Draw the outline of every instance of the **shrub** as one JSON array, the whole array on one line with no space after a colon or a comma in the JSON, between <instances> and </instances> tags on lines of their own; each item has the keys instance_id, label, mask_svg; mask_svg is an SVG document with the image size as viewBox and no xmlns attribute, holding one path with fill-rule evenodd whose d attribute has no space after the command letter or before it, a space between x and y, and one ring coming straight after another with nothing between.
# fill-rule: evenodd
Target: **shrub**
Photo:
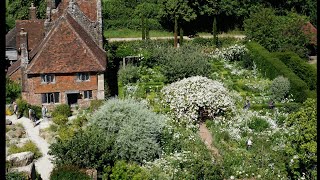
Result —
<instances>
[{"instance_id":1,"label":"shrub","mask_svg":"<svg viewBox=\"0 0 320 180\"><path fill-rule=\"evenodd\" d=\"M91 100L89 109L91 113L92 112L96 110L103 104L104 100Z\"/></svg>"},{"instance_id":2,"label":"shrub","mask_svg":"<svg viewBox=\"0 0 320 180\"><path fill-rule=\"evenodd\" d=\"M71 127L61 126L58 130L58 135L60 140L65 141L72 138L74 136L75 130Z\"/></svg>"},{"instance_id":3,"label":"shrub","mask_svg":"<svg viewBox=\"0 0 320 180\"><path fill-rule=\"evenodd\" d=\"M293 52L277 52L272 54L276 55L274 56L278 58L287 66L300 78L307 83L308 86L310 90L316 90L317 84L317 71L316 67L315 67L303 60L296 54Z\"/></svg>"},{"instance_id":4,"label":"shrub","mask_svg":"<svg viewBox=\"0 0 320 180\"><path fill-rule=\"evenodd\" d=\"M106 132L113 134L115 137L115 142L113 146L113 151L117 159L121 159L131 161L135 161L141 163L145 160L148 161L159 157L161 150L159 143L159 139L166 120L164 116L152 112L144 103L136 101L132 99L126 99L122 100L118 99L109 99L92 117L91 123Z\"/></svg>"},{"instance_id":5,"label":"shrub","mask_svg":"<svg viewBox=\"0 0 320 180\"><path fill-rule=\"evenodd\" d=\"M20 98L16 101L18 108L18 112L19 116L22 116L29 117L28 114L28 107L29 107L28 103L24 100Z\"/></svg>"},{"instance_id":6,"label":"shrub","mask_svg":"<svg viewBox=\"0 0 320 180\"><path fill-rule=\"evenodd\" d=\"M68 117L72 115L71 109L69 105L65 104L59 104L61 105L57 105L53 111L51 115L53 116L51 117L59 116L57 115L62 115Z\"/></svg>"},{"instance_id":7,"label":"shrub","mask_svg":"<svg viewBox=\"0 0 320 180\"><path fill-rule=\"evenodd\" d=\"M166 77L166 82L170 83L179 80L193 76L208 76L210 71L210 65L208 59L209 57L205 56L204 54L200 52L199 48L195 46L186 45L179 48L161 48L157 51L160 51L158 61L160 65L160 70L162 74Z\"/></svg>"},{"instance_id":8,"label":"shrub","mask_svg":"<svg viewBox=\"0 0 320 180\"><path fill-rule=\"evenodd\" d=\"M162 90L164 97L163 101L168 104L170 108L173 112L177 119L184 118L190 121L190 122L199 120L201 111L208 114L207 116L211 118L229 110L230 110L233 103L228 91L221 82L211 80L207 78L199 76L187 78L164 87Z\"/></svg>"},{"instance_id":9,"label":"shrub","mask_svg":"<svg viewBox=\"0 0 320 180\"><path fill-rule=\"evenodd\" d=\"M264 48L260 45L254 42L249 42L248 44L247 42L247 47L252 54L255 58L254 62L255 62L261 73L270 79L273 79L281 75L287 78L290 82L290 92L288 93L292 94L297 102L304 102L307 97L305 90L307 90L307 84L296 75L282 62L278 59L276 58L269 52Z\"/></svg>"},{"instance_id":10,"label":"shrub","mask_svg":"<svg viewBox=\"0 0 320 180\"><path fill-rule=\"evenodd\" d=\"M139 68L136 66L129 64L128 63L125 67L121 67L119 71L118 72L118 76L119 82L120 82L124 85L128 84L129 83L136 83L139 78Z\"/></svg>"},{"instance_id":11,"label":"shrub","mask_svg":"<svg viewBox=\"0 0 320 180\"><path fill-rule=\"evenodd\" d=\"M28 105L28 107L32 109L32 111L33 109L35 113L35 117L38 119L42 118L41 106L40 108L40 106L32 105Z\"/></svg>"},{"instance_id":12,"label":"shrub","mask_svg":"<svg viewBox=\"0 0 320 180\"><path fill-rule=\"evenodd\" d=\"M26 174L22 172L7 172L5 176L6 176L5 179L8 180L24 180L28 179L28 178L27 174Z\"/></svg>"},{"instance_id":13,"label":"shrub","mask_svg":"<svg viewBox=\"0 0 320 180\"><path fill-rule=\"evenodd\" d=\"M72 164L84 168L92 167L93 168L102 168L102 166L107 165L113 162L114 156L112 152L112 146L114 142L114 137L102 130L97 128L90 128L85 131L80 130L74 134L71 138L68 138L64 141L58 138L56 142L52 143L50 147L49 154L55 156L54 162L58 165L65 165Z\"/></svg>"},{"instance_id":14,"label":"shrub","mask_svg":"<svg viewBox=\"0 0 320 180\"><path fill-rule=\"evenodd\" d=\"M7 78L6 79L6 102L7 104L10 103L20 97L21 97L21 88L20 84L17 83Z\"/></svg>"},{"instance_id":15,"label":"shrub","mask_svg":"<svg viewBox=\"0 0 320 180\"><path fill-rule=\"evenodd\" d=\"M270 89L272 96L273 99L280 101L288 95L290 88L290 83L288 79L289 78L284 78L283 76L279 76L273 80L271 85L270 88Z\"/></svg>"},{"instance_id":16,"label":"shrub","mask_svg":"<svg viewBox=\"0 0 320 180\"><path fill-rule=\"evenodd\" d=\"M248 122L248 127L251 129L255 130L257 132L261 132L265 130L270 127L270 124L264 119L257 117L253 117L249 123Z\"/></svg>"},{"instance_id":17,"label":"shrub","mask_svg":"<svg viewBox=\"0 0 320 180\"><path fill-rule=\"evenodd\" d=\"M70 179L85 180L89 180L91 179L86 173L81 171L78 167L70 165L66 166L62 166L54 168L50 175L50 180L61 180L65 179L66 180Z\"/></svg>"},{"instance_id":18,"label":"shrub","mask_svg":"<svg viewBox=\"0 0 320 180\"><path fill-rule=\"evenodd\" d=\"M34 153L34 158L36 159L42 156L42 154L39 150L37 146L30 140L26 142L22 147L17 147L19 146L14 145L10 147L9 146L8 153L9 154L13 154L23 152L30 151Z\"/></svg>"},{"instance_id":19,"label":"shrub","mask_svg":"<svg viewBox=\"0 0 320 180\"><path fill-rule=\"evenodd\" d=\"M53 118L54 119L52 119L54 123L60 126L64 125L68 122L68 118L64 115L60 114L56 114Z\"/></svg>"},{"instance_id":20,"label":"shrub","mask_svg":"<svg viewBox=\"0 0 320 180\"><path fill-rule=\"evenodd\" d=\"M124 161L117 161L113 167L112 168L112 174L110 174L110 179L113 180L130 180L134 179L136 180L141 179L141 175L142 169L139 165L132 163L128 164ZM146 179L146 178L147 177L143 178Z\"/></svg>"},{"instance_id":21,"label":"shrub","mask_svg":"<svg viewBox=\"0 0 320 180\"><path fill-rule=\"evenodd\" d=\"M237 61L242 60L243 56L248 52L248 50L244 45L240 45L237 44L230 46L226 48L218 49L217 48L214 52L210 53L213 54L213 58L223 59L229 61Z\"/></svg>"}]
</instances>

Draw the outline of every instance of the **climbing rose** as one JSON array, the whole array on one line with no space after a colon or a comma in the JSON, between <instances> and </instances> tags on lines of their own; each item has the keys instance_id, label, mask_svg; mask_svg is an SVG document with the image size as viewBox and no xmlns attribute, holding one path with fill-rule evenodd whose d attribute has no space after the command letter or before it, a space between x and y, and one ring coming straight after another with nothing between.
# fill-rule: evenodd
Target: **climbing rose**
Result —
<instances>
[{"instance_id":1,"label":"climbing rose","mask_svg":"<svg viewBox=\"0 0 320 180\"><path fill-rule=\"evenodd\" d=\"M180 81L176 82L164 87L162 90L164 97L163 99L164 103L168 104L173 113L174 116L179 119L186 119L191 122L197 121L199 117L199 112L200 108L206 112L211 119L220 112L224 112L231 109L231 106L234 104L229 94L228 90L224 87L222 83L209 79L205 77L197 76L193 76L195 77L186 78Z\"/></svg>"}]
</instances>

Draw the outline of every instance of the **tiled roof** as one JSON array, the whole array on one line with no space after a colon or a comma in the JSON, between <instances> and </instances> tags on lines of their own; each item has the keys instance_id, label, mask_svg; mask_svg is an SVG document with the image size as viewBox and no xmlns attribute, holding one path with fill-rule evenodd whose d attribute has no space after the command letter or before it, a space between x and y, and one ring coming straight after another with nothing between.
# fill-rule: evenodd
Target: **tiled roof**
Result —
<instances>
[{"instance_id":1,"label":"tiled roof","mask_svg":"<svg viewBox=\"0 0 320 180\"><path fill-rule=\"evenodd\" d=\"M27 69L27 73L31 74L48 73L64 73L102 71L106 69L106 52L99 47L79 24L67 13L66 13L58 19L53 27L42 43L35 49L37 51L30 52L30 57L32 57L31 63Z\"/></svg>"},{"instance_id":2,"label":"tiled roof","mask_svg":"<svg viewBox=\"0 0 320 180\"><path fill-rule=\"evenodd\" d=\"M19 60L17 61L11 65L8 69L6 74L8 75L6 76L10 76L16 71L20 68L21 60Z\"/></svg>"},{"instance_id":3,"label":"tiled roof","mask_svg":"<svg viewBox=\"0 0 320 180\"><path fill-rule=\"evenodd\" d=\"M96 21L97 19L97 1L93 0L95 1L90 0L92 1L84 0L79 0L75 2L78 4L78 5L81 11L92 21Z\"/></svg>"},{"instance_id":4,"label":"tiled roof","mask_svg":"<svg viewBox=\"0 0 320 180\"><path fill-rule=\"evenodd\" d=\"M45 35L44 26L44 20L36 19L38 20L16 20L16 48L19 49L20 45L20 32L21 28L24 28L24 32L25 30L28 34L28 50L31 50L35 48L43 39Z\"/></svg>"},{"instance_id":5,"label":"tiled roof","mask_svg":"<svg viewBox=\"0 0 320 180\"><path fill-rule=\"evenodd\" d=\"M6 47L12 47L16 48L16 27L15 27L9 31L6 35Z\"/></svg>"}]
</instances>

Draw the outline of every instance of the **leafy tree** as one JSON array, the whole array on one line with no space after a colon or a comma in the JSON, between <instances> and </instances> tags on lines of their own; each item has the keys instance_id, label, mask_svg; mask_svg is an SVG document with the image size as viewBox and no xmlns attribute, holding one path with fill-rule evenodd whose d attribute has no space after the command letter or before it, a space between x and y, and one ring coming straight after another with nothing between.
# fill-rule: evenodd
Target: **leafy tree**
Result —
<instances>
[{"instance_id":1,"label":"leafy tree","mask_svg":"<svg viewBox=\"0 0 320 180\"><path fill-rule=\"evenodd\" d=\"M300 110L290 115L289 116L286 121L287 126L290 128L290 136L288 136L288 142L286 148L286 152L290 159L288 163L288 167L291 177L295 179L302 176L305 172L305 178L310 179L316 179L317 175L317 105L315 99L307 99L303 104Z\"/></svg>"},{"instance_id":2,"label":"leafy tree","mask_svg":"<svg viewBox=\"0 0 320 180\"><path fill-rule=\"evenodd\" d=\"M272 52L277 51L291 51L296 52L301 57L305 57L307 50L305 46L308 42L308 37L304 34L302 30L302 26L306 23L306 18L297 14L293 13L283 16L277 16L274 10L269 8L265 8L260 11L252 14L251 14L249 18L244 21L244 26L247 37L252 40L256 41L267 49Z\"/></svg>"},{"instance_id":3,"label":"leafy tree","mask_svg":"<svg viewBox=\"0 0 320 180\"><path fill-rule=\"evenodd\" d=\"M178 42L177 38L178 32L178 24L183 22L184 21L188 22L196 18L197 16L193 8L190 6L189 1L181 0L161 0L161 7L160 16L165 17L169 17L169 19L174 21L174 47L177 47L177 42Z\"/></svg>"},{"instance_id":4,"label":"leafy tree","mask_svg":"<svg viewBox=\"0 0 320 180\"><path fill-rule=\"evenodd\" d=\"M6 79L6 103L10 103L20 97L21 97L21 88L20 84L17 83L7 78Z\"/></svg>"}]
</instances>

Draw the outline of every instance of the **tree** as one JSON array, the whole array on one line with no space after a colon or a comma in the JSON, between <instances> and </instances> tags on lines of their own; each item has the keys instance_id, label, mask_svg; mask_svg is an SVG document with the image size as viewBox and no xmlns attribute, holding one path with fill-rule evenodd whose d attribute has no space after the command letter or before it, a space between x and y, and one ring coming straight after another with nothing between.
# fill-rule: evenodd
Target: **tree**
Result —
<instances>
[{"instance_id":1,"label":"tree","mask_svg":"<svg viewBox=\"0 0 320 180\"><path fill-rule=\"evenodd\" d=\"M307 179L316 179L317 175L317 105L315 99L307 99L303 104L299 111L292 114L287 118L286 123L290 130L290 136L288 136L288 142L286 146L286 151L287 155L290 159L288 165L290 175L293 179L297 179L305 173Z\"/></svg>"},{"instance_id":2,"label":"tree","mask_svg":"<svg viewBox=\"0 0 320 180\"><path fill-rule=\"evenodd\" d=\"M21 88L20 84L17 83L7 78L6 79L6 103L10 103L20 97L21 97Z\"/></svg>"},{"instance_id":3,"label":"tree","mask_svg":"<svg viewBox=\"0 0 320 180\"><path fill-rule=\"evenodd\" d=\"M174 22L174 47L177 47L178 37L177 39L178 33L178 24L183 22L184 21L188 22L196 18L197 16L193 8L192 9L189 3L188 2L190 1L180 0L161 0L161 7L160 16L165 17L169 17L171 21L172 19Z\"/></svg>"},{"instance_id":4,"label":"tree","mask_svg":"<svg viewBox=\"0 0 320 180\"><path fill-rule=\"evenodd\" d=\"M137 14L141 19L142 28L141 26L142 33L142 37L143 41L145 38L147 39L151 38L149 36L149 32L150 28L148 23L149 19L148 21L149 18L153 18L157 16L158 15L159 7L158 5L154 3L144 2L135 7L135 14Z\"/></svg>"}]
</instances>

